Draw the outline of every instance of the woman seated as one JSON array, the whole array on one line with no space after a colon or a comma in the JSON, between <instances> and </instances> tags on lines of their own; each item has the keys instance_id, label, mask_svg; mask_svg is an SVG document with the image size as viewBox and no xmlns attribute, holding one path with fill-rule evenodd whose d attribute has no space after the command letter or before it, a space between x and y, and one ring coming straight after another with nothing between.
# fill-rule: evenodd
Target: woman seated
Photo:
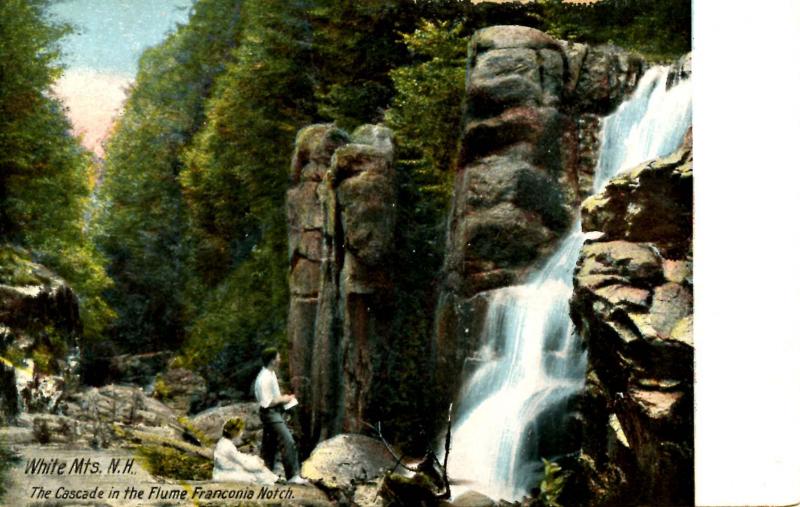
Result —
<instances>
[{"instance_id":1,"label":"woman seated","mask_svg":"<svg viewBox=\"0 0 800 507\"><path fill-rule=\"evenodd\" d=\"M266 485L274 484L278 477L267 468L260 457L240 452L236 447L233 440L240 436L244 428L244 421L238 417L227 421L223 428L223 435L217 443L214 450L214 466L212 474L212 480L230 482L253 482Z\"/></svg>"}]
</instances>

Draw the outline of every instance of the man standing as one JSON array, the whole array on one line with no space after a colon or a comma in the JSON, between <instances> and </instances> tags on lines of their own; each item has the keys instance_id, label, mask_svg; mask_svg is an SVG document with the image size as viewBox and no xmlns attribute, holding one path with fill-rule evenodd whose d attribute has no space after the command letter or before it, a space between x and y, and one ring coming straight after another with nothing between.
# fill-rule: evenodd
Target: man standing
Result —
<instances>
[{"instance_id":1,"label":"man standing","mask_svg":"<svg viewBox=\"0 0 800 507\"><path fill-rule=\"evenodd\" d=\"M282 414L285 405L296 400L294 394L281 395L276 373L280 363L280 355L276 348L266 348L262 353L262 367L255 381L255 396L260 406L259 413L263 428L261 455L270 470L275 468L278 446L280 446L285 474L291 484L307 484L306 480L299 475L299 468L298 455L294 440L287 426Z\"/></svg>"}]
</instances>

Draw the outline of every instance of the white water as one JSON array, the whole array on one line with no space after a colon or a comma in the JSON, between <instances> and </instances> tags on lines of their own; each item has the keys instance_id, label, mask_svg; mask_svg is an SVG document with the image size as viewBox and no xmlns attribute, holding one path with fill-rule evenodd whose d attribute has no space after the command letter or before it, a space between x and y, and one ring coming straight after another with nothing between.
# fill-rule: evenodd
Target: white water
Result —
<instances>
[{"instance_id":1,"label":"white water","mask_svg":"<svg viewBox=\"0 0 800 507\"><path fill-rule=\"evenodd\" d=\"M541 481L542 457L552 459L576 449L577 435L571 435L567 426L569 405L583 385L587 356L568 316L573 273L585 237L577 220L558 249L539 271L532 274L526 284L493 291L482 337L483 348L478 353L481 365L462 389L458 412L455 416L448 475L461 485L453 488L453 498L467 490L477 490L495 499L518 500ZM594 192L600 191L612 177L645 161L670 154L679 147L691 121L691 82L687 79L666 90L668 67L655 67L645 73L631 98L604 120L601 135L601 148L595 173Z\"/></svg>"}]
</instances>

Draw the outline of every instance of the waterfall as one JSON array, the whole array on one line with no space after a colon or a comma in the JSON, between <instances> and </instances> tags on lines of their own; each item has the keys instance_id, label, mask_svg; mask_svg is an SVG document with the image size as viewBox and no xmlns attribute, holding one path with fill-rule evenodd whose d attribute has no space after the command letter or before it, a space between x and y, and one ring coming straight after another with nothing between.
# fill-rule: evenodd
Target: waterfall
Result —
<instances>
[{"instance_id":1,"label":"waterfall","mask_svg":"<svg viewBox=\"0 0 800 507\"><path fill-rule=\"evenodd\" d=\"M553 459L578 449L579 443L571 415L571 407L584 383L587 355L569 317L569 300L573 291L572 277L584 238L579 219L543 267L532 274L524 285L507 287L492 292L478 356L481 364L462 389L454 423L448 475L464 485L453 488L454 497L466 490L476 490L496 499L518 500L539 483L542 475L542 458ZM691 82L688 78L667 89L669 67L658 66L648 70L629 99L603 121L600 152L595 172L594 191L600 191L612 177L645 161L670 154L679 147L691 121Z\"/></svg>"}]
</instances>

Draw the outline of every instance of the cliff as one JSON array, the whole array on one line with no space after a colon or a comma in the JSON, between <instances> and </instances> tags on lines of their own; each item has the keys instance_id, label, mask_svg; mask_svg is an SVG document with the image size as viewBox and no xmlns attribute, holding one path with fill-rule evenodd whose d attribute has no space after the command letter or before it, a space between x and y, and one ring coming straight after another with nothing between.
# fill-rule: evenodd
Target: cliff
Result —
<instances>
[{"instance_id":1,"label":"cliff","mask_svg":"<svg viewBox=\"0 0 800 507\"><path fill-rule=\"evenodd\" d=\"M465 109L452 209L449 220L443 289L441 293L435 334L437 385L446 401L453 399L461 382L462 365L479 348L479 335L485 316L487 291L521 282L531 266L546 258L575 219L581 201L590 195L596 158L601 117L612 111L635 87L646 66L640 57L611 46L593 47L556 40L536 29L519 26L496 26L477 31L469 45Z\"/></svg>"},{"instance_id":2,"label":"cliff","mask_svg":"<svg viewBox=\"0 0 800 507\"><path fill-rule=\"evenodd\" d=\"M82 328L79 312L77 296L65 281L40 264L33 261L25 250L5 244L0 249L0 422L7 423L16 416L21 406L30 409L46 408L42 405L56 404L64 382L62 376L70 369L67 361L69 350L77 347ZM23 398L19 399L19 390Z\"/></svg>"},{"instance_id":3,"label":"cliff","mask_svg":"<svg viewBox=\"0 0 800 507\"><path fill-rule=\"evenodd\" d=\"M583 202L583 230L600 236L584 245L575 273L575 287L570 314L588 348L589 364L583 407L585 426L582 465L587 467L593 505L607 505L622 501L652 504L688 505L693 502L693 350L692 211L692 158L690 130L683 147L670 156L646 163L612 180L602 192Z\"/></svg>"},{"instance_id":4,"label":"cliff","mask_svg":"<svg viewBox=\"0 0 800 507\"><path fill-rule=\"evenodd\" d=\"M312 443L329 438L341 432L357 432L363 428L363 414L371 401L370 389L392 311L392 275L386 259L393 245L395 225L396 185L393 161L394 148L391 130L373 125L361 126L351 135L330 125L312 125L298 133L292 165L292 185L287 195L290 255L290 303L288 333L291 348L290 365L293 388L302 400L300 422L305 442Z\"/></svg>"}]
</instances>

